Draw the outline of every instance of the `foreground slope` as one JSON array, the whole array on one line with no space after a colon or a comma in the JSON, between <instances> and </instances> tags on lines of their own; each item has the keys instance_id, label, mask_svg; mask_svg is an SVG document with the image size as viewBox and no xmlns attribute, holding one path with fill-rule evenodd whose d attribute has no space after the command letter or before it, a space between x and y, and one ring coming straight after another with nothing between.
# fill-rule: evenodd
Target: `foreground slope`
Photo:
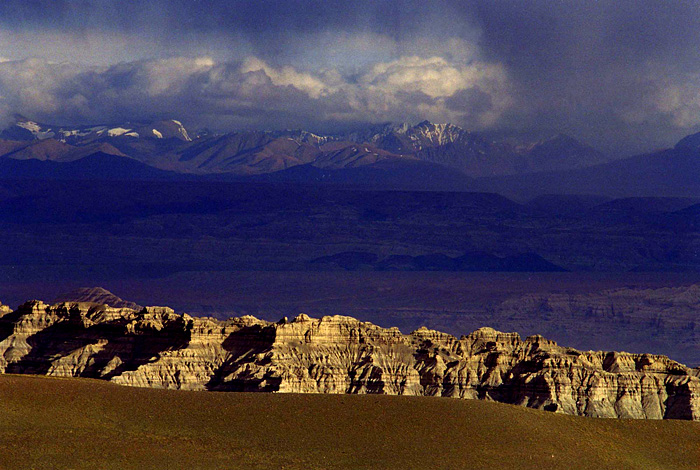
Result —
<instances>
[{"instance_id":1,"label":"foreground slope","mask_svg":"<svg viewBox=\"0 0 700 470\"><path fill-rule=\"evenodd\" d=\"M460 339L448 334L421 328L406 336L396 328L387 329L349 317L330 316L315 320L303 314L290 321L272 323L249 316L222 321L179 315L164 307L147 307L142 310L120 309L92 303L62 303L50 305L34 300L19 307L16 311L0 313L0 372L100 378L124 385L194 390L416 395L492 400L574 415L603 417L700 420L700 370L684 366L664 356L610 352L584 352L566 348L537 335L522 340L517 333L503 333L484 327Z\"/></svg>"},{"instance_id":2,"label":"foreground slope","mask_svg":"<svg viewBox=\"0 0 700 470\"><path fill-rule=\"evenodd\" d=\"M486 469L696 469L700 463L700 423L675 421L601 420L560 415L496 403L416 397L277 394L219 394L126 388L96 381L6 375L0 377L0 468L29 469L83 468L122 469L194 468L203 469L388 469L461 468Z\"/></svg>"}]
</instances>

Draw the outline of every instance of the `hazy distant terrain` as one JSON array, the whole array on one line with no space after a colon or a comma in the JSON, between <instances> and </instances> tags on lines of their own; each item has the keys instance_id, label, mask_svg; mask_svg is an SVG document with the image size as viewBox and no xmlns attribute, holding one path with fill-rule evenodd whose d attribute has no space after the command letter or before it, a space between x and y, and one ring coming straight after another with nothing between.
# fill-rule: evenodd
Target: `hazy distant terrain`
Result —
<instances>
[{"instance_id":1,"label":"hazy distant terrain","mask_svg":"<svg viewBox=\"0 0 700 470\"><path fill-rule=\"evenodd\" d=\"M15 306L35 295L49 300L76 287L100 285L128 300L143 304L159 303L196 314L227 316L250 313L274 320L306 310L312 314L348 314L386 326L399 326L406 332L423 325L460 335L485 325L526 335L538 333L578 348L662 353L693 366L700 363L697 329L697 290L689 287L700 282L700 249L698 200L690 198L630 198L613 200L597 197L547 196L522 204L495 194L477 193L371 191L288 184L200 182L4 181L0 190L0 260L0 301ZM522 273L485 276L480 271Z\"/></svg>"},{"instance_id":2,"label":"hazy distant terrain","mask_svg":"<svg viewBox=\"0 0 700 470\"><path fill-rule=\"evenodd\" d=\"M485 325L526 335L538 333L580 348L662 353L692 365L700 363L697 317L700 277L700 158L697 135L688 136L671 149L615 161L565 134L531 140L492 139L453 125L432 123L371 125L331 135L320 135L302 130L269 131L193 132L175 120L108 126L63 126L38 123L19 116L0 136L0 257L1 301L15 305L45 292L49 299L82 286L106 286L129 301L164 304L193 314L223 317L249 313L273 320L305 310L312 314L347 314L408 331L424 325L459 335Z\"/></svg>"},{"instance_id":3,"label":"hazy distant terrain","mask_svg":"<svg viewBox=\"0 0 700 470\"><path fill-rule=\"evenodd\" d=\"M697 312L700 307L700 275L663 273L609 274L555 273L361 272L184 272L164 277L148 278L127 277L106 279L103 273L88 271L82 277L72 278L55 272L39 273L30 281L3 272L3 302L14 307L31 298L58 300L76 286L99 282L124 298L146 305L167 305L180 312L223 319L233 316L251 315L273 321L303 313L316 317L327 315L348 315L386 327L398 326L405 334L424 326L459 336L488 325L502 331L515 331L522 335L541 334L560 343L585 350L621 350L630 352L664 354L693 368L700 365Z\"/></svg>"},{"instance_id":4,"label":"hazy distant terrain","mask_svg":"<svg viewBox=\"0 0 700 470\"><path fill-rule=\"evenodd\" d=\"M3 181L0 197L0 229L4 243L0 252L0 266L61 266L78 271L88 269L107 272L129 272L133 275L163 275L180 271L245 270L378 270L497 271L696 271L700 268L699 207L697 199L657 199L641 198L607 202L579 200L578 210L568 210L569 198L547 204L520 204L493 193L369 191L300 185L185 182L43 181Z\"/></svg>"}]
</instances>

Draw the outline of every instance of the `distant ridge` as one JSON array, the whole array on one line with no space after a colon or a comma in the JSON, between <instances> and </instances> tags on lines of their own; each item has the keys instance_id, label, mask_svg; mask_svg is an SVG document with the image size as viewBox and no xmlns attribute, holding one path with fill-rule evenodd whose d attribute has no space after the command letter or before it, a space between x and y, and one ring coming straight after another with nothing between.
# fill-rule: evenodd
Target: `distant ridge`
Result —
<instances>
[{"instance_id":1,"label":"distant ridge","mask_svg":"<svg viewBox=\"0 0 700 470\"><path fill-rule=\"evenodd\" d=\"M474 183L476 189L495 191L511 197L530 199L541 195L556 194L600 195L617 198L628 197L657 197L700 198L700 150L684 146L653 153L631 157L596 166L573 170L493 177L476 179Z\"/></svg>"},{"instance_id":2,"label":"distant ridge","mask_svg":"<svg viewBox=\"0 0 700 470\"><path fill-rule=\"evenodd\" d=\"M123 300L106 289L99 287L82 287L60 295L53 300L53 303L74 302L84 302L102 304L115 308L126 308L136 310L142 309L143 307L134 302Z\"/></svg>"},{"instance_id":3,"label":"distant ridge","mask_svg":"<svg viewBox=\"0 0 700 470\"><path fill-rule=\"evenodd\" d=\"M187 175L182 175L172 172L157 169L133 159L100 152L96 152L78 160L62 163L51 161L42 161L34 159L18 160L7 158L0 158L0 179L41 180L105 180L116 181L120 180L133 181L170 181L192 179Z\"/></svg>"},{"instance_id":4,"label":"distant ridge","mask_svg":"<svg viewBox=\"0 0 700 470\"><path fill-rule=\"evenodd\" d=\"M296 166L281 171L248 177L248 181L300 183L331 184L352 187L373 189L416 190L468 191L472 184L472 179L464 174L448 169L441 165L417 160L408 160L404 161L386 161L354 168L332 169L319 168L309 164Z\"/></svg>"},{"instance_id":5,"label":"distant ridge","mask_svg":"<svg viewBox=\"0 0 700 470\"><path fill-rule=\"evenodd\" d=\"M363 252L343 252L328 256L320 257L311 261L311 265L331 267L339 267L348 271L357 270L398 271L451 271L474 272L562 272L566 270L546 260L534 253L523 253L511 256L499 257L489 253L481 252L470 252L458 257L450 257L441 253L434 253L416 256L402 255L394 255L381 259L373 253Z\"/></svg>"}]
</instances>

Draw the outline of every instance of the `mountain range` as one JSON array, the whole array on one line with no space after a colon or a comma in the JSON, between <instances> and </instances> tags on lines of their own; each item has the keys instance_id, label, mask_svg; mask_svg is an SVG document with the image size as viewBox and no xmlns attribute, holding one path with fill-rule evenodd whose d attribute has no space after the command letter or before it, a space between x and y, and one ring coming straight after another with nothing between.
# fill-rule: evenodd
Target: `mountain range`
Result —
<instances>
[{"instance_id":1,"label":"mountain range","mask_svg":"<svg viewBox=\"0 0 700 470\"><path fill-rule=\"evenodd\" d=\"M425 121L415 125L394 123L367 126L343 133L321 135L303 130L264 131L238 131L222 134L188 131L180 121L172 120L111 125L63 126L39 123L17 115L14 123L0 133L0 176L5 179L28 179L209 180L331 184L378 189L406 189L495 192L523 200L550 194L602 195L612 197L658 196L679 197L700 197L700 134L688 136L672 148L623 159L613 159L572 137L561 134L538 140L492 139L483 134L466 130L451 124L437 124Z\"/></svg>"},{"instance_id":2,"label":"mountain range","mask_svg":"<svg viewBox=\"0 0 700 470\"><path fill-rule=\"evenodd\" d=\"M157 168L184 173L202 174L225 173L240 175L262 174L304 165L333 170L362 167L388 161L397 162L421 161L448 167L472 177L514 174L585 167L609 161L602 153L568 136L560 134L547 139L529 142L494 141L451 124L434 124L426 120L414 126L405 123L376 125L346 133L331 135L319 135L302 130L268 131L238 131L225 134L213 134L206 131L191 134L179 121L169 120L146 123L124 123L116 125L62 126L38 123L17 115L13 124L0 133L0 152L4 157L21 160L32 159L66 162L77 160L98 152L132 158Z\"/></svg>"}]
</instances>

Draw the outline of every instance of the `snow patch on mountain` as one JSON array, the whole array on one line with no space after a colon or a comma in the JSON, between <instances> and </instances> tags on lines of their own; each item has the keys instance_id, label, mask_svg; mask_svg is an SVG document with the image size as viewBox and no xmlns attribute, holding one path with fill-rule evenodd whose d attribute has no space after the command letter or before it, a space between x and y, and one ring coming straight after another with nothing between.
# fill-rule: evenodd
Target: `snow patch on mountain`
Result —
<instances>
[{"instance_id":1,"label":"snow patch on mountain","mask_svg":"<svg viewBox=\"0 0 700 470\"><path fill-rule=\"evenodd\" d=\"M31 121L21 121L17 122L17 126L27 130L33 134L37 140L43 140L54 137L56 133L49 129L43 129L38 123Z\"/></svg>"},{"instance_id":2,"label":"snow patch on mountain","mask_svg":"<svg viewBox=\"0 0 700 470\"><path fill-rule=\"evenodd\" d=\"M179 133L183 140L188 141L192 141L192 140L183 124L179 121L172 118L171 122L178 126L177 132Z\"/></svg>"},{"instance_id":3,"label":"snow patch on mountain","mask_svg":"<svg viewBox=\"0 0 700 470\"><path fill-rule=\"evenodd\" d=\"M128 129L120 127L116 127L116 128L109 129L106 134L110 137L117 137L125 134L132 131L130 130L132 129Z\"/></svg>"}]
</instances>

